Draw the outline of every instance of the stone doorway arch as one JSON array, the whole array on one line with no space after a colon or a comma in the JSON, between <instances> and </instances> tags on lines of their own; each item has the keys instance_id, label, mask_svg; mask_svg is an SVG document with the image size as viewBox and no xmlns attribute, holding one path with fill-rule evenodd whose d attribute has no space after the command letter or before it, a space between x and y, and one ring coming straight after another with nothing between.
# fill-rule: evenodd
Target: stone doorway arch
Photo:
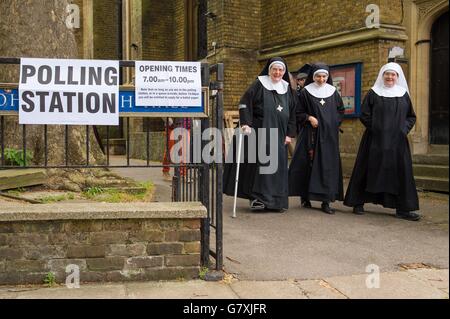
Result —
<instances>
[{"instance_id":1,"label":"stone doorway arch","mask_svg":"<svg viewBox=\"0 0 450 319\"><path fill-rule=\"evenodd\" d=\"M429 124L430 120L430 91L431 41L431 33L432 27L435 21L446 12L448 12L449 6L448 1L438 1L416 0L414 2L410 33L411 60L412 60L410 79L412 94L412 99L416 109L417 121L412 140L412 148L414 154L427 154L430 150L430 128Z\"/></svg>"},{"instance_id":2,"label":"stone doorway arch","mask_svg":"<svg viewBox=\"0 0 450 319\"><path fill-rule=\"evenodd\" d=\"M431 39L430 92L430 120L429 124L430 144L444 145L448 145L449 141L449 128L448 124L449 106L449 94L448 90L449 80L449 75L448 71L449 63L449 15L447 11L434 22L431 33Z\"/></svg>"}]
</instances>

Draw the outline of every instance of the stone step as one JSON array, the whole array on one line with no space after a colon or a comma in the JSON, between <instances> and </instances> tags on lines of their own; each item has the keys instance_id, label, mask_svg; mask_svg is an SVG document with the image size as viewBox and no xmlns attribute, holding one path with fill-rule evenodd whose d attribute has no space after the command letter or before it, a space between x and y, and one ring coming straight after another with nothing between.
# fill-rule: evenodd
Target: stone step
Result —
<instances>
[{"instance_id":1,"label":"stone step","mask_svg":"<svg viewBox=\"0 0 450 319\"><path fill-rule=\"evenodd\" d=\"M446 154L419 154L413 155L413 163L416 164L437 165L449 166L449 157L448 153Z\"/></svg>"},{"instance_id":2,"label":"stone step","mask_svg":"<svg viewBox=\"0 0 450 319\"><path fill-rule=\"evenodd\" d=\"M437 165L415 164L413 164L413 169L415 177L416 176L422 176L431 177L444 178L448 180L449 176L449 166Z\"/></svg>"},{"instance_id":3,"label":"stone step","mask_svg":"<svg viewBox=\"0 0 450 319\"><path fill-rule=\"evenodd\" d=\"M429 153L434 154L439 154L448 155L449 151L449 145L437 145L433 144L429 146Z\"/></svg>"},{"instance_id":4,"label":"stone step","mask_svg":"<svg viewBox=\"0 0 450 319\"><path fill-rule=\"evenodd\" d=\"M116 138L118 139L109 139L109 154L112 155L125 155L126 153L126 139L120 138ZM106 148L107 142L106 138L101 141L105 149Z\"/></svg>"},{"instance_id":5,"label":"stone step","mask_svg":"<svg viewBox=\"0 0 450 319\"><path fill-rule=\"evenodd\" d=\"M424 176L415 176L416 185L418 189L426 190L430 191L449 192L449 179L447 178L430 177Z\"/></svg>"},{"instance_id":6,"label":"stone step","mask_svg":"<svg viewBox=\"0 0 450 319\"><path fill-rule=\"evenodd\" d=\"M6 169L4 170L0 170L0 190L4 190L37 185L43 184L47 182L47 177L46 173L44 169Z\"/></svg>"}]
</instances>

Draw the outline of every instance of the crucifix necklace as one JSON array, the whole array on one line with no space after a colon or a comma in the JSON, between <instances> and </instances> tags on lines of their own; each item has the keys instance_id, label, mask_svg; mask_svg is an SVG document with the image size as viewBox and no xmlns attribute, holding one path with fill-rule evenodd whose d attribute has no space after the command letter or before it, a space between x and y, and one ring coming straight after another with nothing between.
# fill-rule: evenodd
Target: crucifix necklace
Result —
<instances>
[{"instance_id":1,"label":"crucifix necklace","mask_svg":"<svg viewBox=\"0 0 450 319\"><path fill-rule=\"evenodd\" d=\"M323 106L324 106L325 102L323 98L318 102Z\"/></svg>"},{"instance_id":2,"label":"crucifix necklace","mask_svg":"<svg viewBox=\"0 0 450 319\"><path fill-rule=\"evenodd\" d=\"M277 98L275 94L273 94L273 98L276 105L278 102L278 106L277 105L276 109L278 112L282 112L283 108L281 105L281 103L279 103L280 102L278 98Z\"/></svg>"}]
</instances>

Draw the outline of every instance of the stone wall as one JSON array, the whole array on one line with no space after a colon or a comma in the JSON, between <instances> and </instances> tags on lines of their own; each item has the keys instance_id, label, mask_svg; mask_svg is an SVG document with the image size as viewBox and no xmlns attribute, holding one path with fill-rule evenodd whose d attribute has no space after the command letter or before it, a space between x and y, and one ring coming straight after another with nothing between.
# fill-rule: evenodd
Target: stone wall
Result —
<instances>
[{"instance_id":1,"label":"stone wall","mask_svg":"<svg viewBox=\"0 0 450 319\"><path fill-rule=\"evenodd\" d=\"M133 208L128 204L90 204L82 206L48 205L31 205L20 207L3 207L0 213L0 285L21 284L41 284L49 272L54 272L57 283L65 283L67 264L79 265L81 282L164 280L197 277L200 264L200 219L206 216L206 209L198 203L151 203L133 204Z\"/></svg>"}]
</instances>

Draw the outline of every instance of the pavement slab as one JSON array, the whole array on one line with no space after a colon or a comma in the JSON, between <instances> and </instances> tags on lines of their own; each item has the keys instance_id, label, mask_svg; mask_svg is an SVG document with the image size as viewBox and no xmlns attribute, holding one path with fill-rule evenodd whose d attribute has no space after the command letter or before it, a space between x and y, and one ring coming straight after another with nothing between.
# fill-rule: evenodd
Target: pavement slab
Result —
<instances>
[{"instance_id":1,"label":"pavement slab","mask_svg":"<svg viewBox=\"0 0 450 319\"><path fill-rule=\"evenodd\" d=\"M126 284L127 294L127 298L134 299L235 299L238 297L227 284L220 282L207 282L200 280L192 280L194 281L160 282L132 283Z\"/></svg>"},{"instance_id":2,"label":"pavement slab","mask_svg":"<svg viewBox=\"0 0 450 319\"><path fill-rule=\"evenodd\" d=\"M307 298L300 288L292 281L239 281L231 284L231 287L236 294L242 299L307 299Z\"/></svg>"},{"instance_id":3,"label":"pavement slab","mask_svg":"<svg viewBox=\"0 0 450 319\"><path fill-rule=\"evenodd\" d=\"M41 288L43 287L26 289L9 289L9 291L0 291L0 298L15 299L121 299L126 297L125 290L125 286L122 284L102 284L80 284L80 288L72 288L70 289L64 286L59 287Z\"/></svg>"},{"instance_id":4,"label":"pavement slab","mask_svg":"<svg viewBox=\"0 0 450 319\"><path fill-rule=\"evenodd\" d=\"M418 269L416 270L408 270L408 273L417 278L422 280L426 282L432 286L447 292L448 295L449 285L449 269Z\"/></svg>"},{"instance_id":5,"label":"pavement slab","mask_svg":"<svg viewBox=\"0 0 450 319\"><path fill-rule=\"evenodd\" d=\"M201 280L173 281L131 282L114 284L110 283L80 284L80 288L69 289L62 285L49 288L41 285L31 286L0 286L0 299L347 299L395 299L399 298L412 299L448 299L448 270L431 269L426 271L402 271L381 273L379 288L367 288L366 283L368 275L341 276L311 280L297 280L293 279L281 281L240 281L234 280L230 282L209 282Z\"/></svg>"},{"instance_id":6,"label":"pavement slab","mask_svg":"<svg viewBox=\"0 0 450 319\"><path fill-rule=\"evenodd\" d=\"M366 282L372 274L335 277L325 278L325 281L351 299L439 299L448 298L448 294L424 281L405 271L393 272L381 273L379 279L379 287L367 285Z\"/></svg>"},{"instance_id":7,"label":"pavement slab","mask_svg":"<svg viewBox=\"0 0 450 319\"><path fill-rule=\"evenodd\" d=\"M320 280L307 280L303 281L297 281L296 284L304 293L308 299L347 299L347 296L346 296L336 289L328 284L326 281Z\"/></svg>"}]
</instances>

